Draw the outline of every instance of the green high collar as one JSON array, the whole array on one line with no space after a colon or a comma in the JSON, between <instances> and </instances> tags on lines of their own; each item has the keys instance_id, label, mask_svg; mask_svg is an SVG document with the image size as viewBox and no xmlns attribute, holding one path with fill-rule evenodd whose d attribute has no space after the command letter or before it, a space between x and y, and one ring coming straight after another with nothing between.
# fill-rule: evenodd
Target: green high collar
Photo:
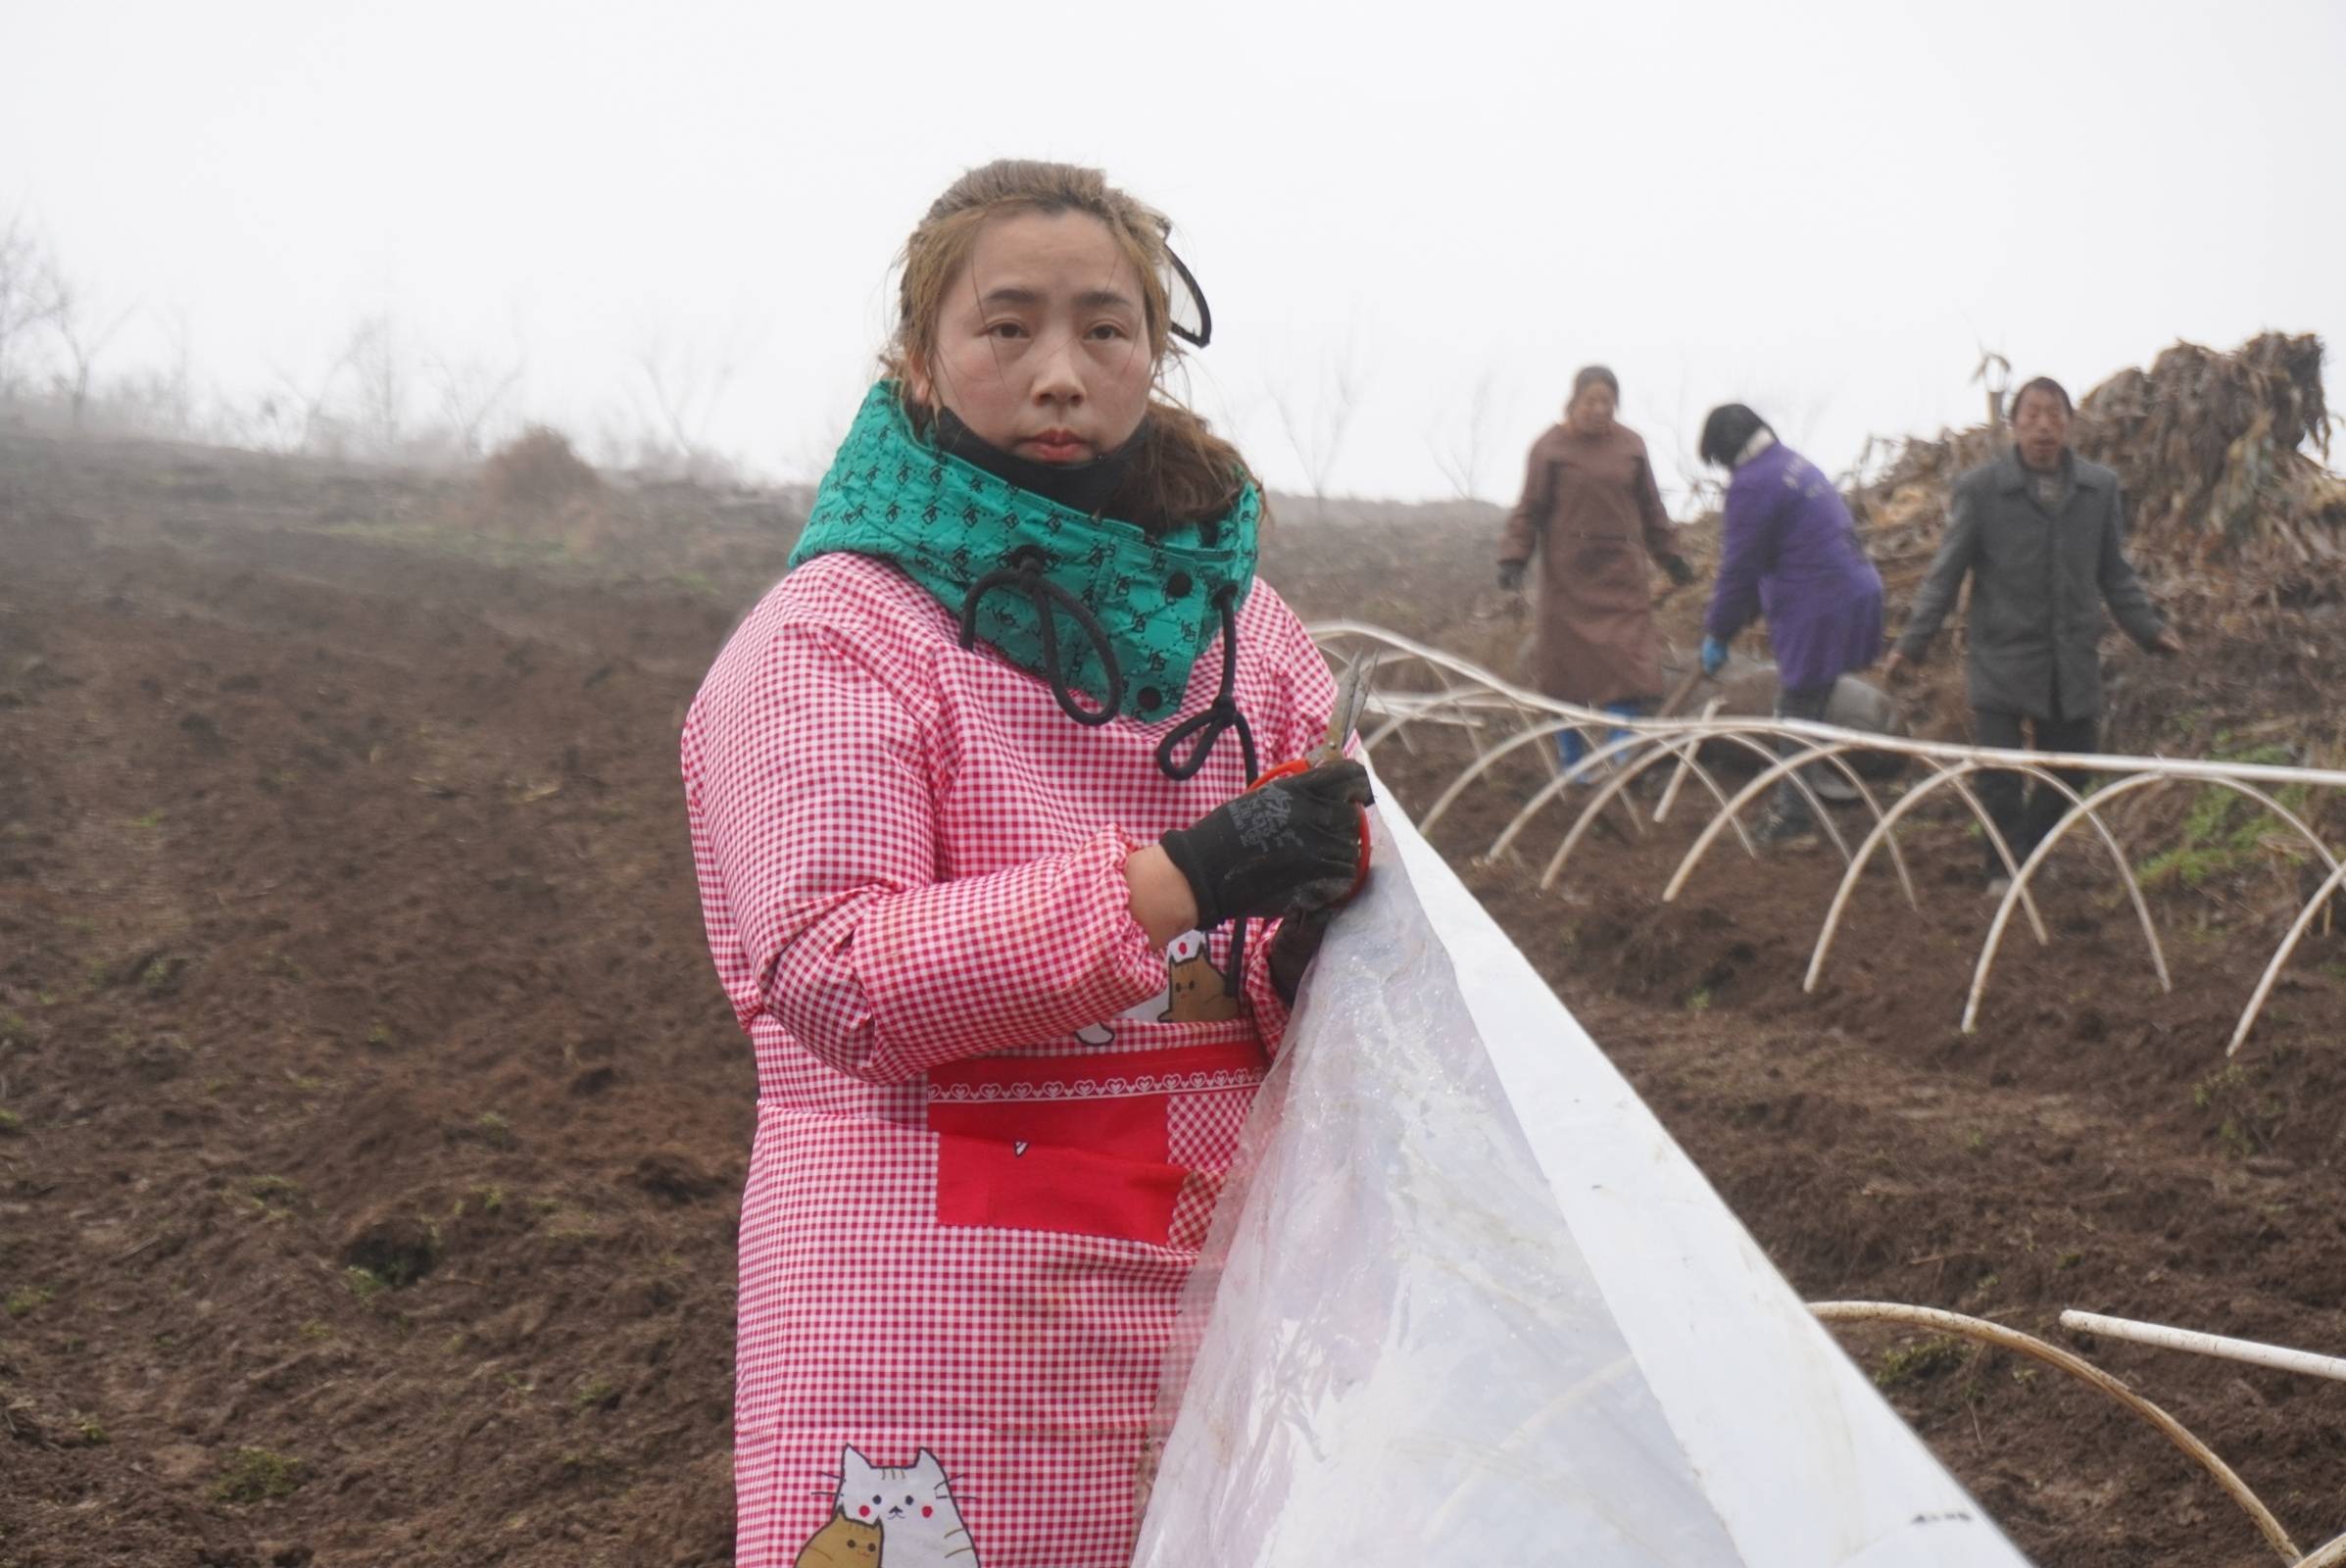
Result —
<instances>
[{"instance_id":1,"label":"green high collar","mask_svg":"<svg viewBox=\"0 0 2346 1568\"><path fill-rule=\"evenodd\" d=\"M1222 629L1215 597L1229 590L1234 613L1253 583L1261 498L1250 482L1215 527L1212 546L1194 524L1153 538L1135 524L1086 514L1010 484L928 443L913 430L893 382L872 387L820 485L790 565L841 550L874 557L898 565L958 618L973 585L990 573L1035 560L1043 576L1087 607L1103 628L1124 677L1122 712L1146 723L1174 717L1193 665ZM1043 629L1033 596L1004 588L983 596L974 622L979 636L1020 668L1047 679ZM1100 703L1107 693L1104 672L1087 635L1062 612L1053 626L1065 685Z\"/></svg>"}]
</instances>

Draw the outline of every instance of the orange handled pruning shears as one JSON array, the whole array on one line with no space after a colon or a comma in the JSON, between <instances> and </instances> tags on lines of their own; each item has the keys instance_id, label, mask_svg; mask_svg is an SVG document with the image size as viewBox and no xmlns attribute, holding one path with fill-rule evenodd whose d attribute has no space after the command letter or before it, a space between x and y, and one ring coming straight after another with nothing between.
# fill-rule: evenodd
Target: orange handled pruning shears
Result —
<instances>
[{"instance_id":1,"label":"orange handled pruning shears","mask_svg":"<svg viewBox=\"0 0 2346 1568\"><path fill-rule=\"evenodd\" d=\"M1277 780L1292 777L1342 759L1368 701L1373 671L1379 656L1373 652L1353 660L1340 679L1338 693L1324 737L1301 758L1287 760L1268 770L1247 788L1249 793ZM1370 861L1370 847L1366 808L1357 808L1360 817L1360 841L1358 870L1347 899L1365 883Z\"/></svg>"}]
</instances>

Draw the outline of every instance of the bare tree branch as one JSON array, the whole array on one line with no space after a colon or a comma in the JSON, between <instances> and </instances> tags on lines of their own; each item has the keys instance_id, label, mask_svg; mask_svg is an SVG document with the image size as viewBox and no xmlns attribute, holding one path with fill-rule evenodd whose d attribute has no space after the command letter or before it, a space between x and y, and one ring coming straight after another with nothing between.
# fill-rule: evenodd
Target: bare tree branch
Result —
<instances>
[{"instance_id":1,"label":"bare tree branch","mask_svg":"<svg viewBox=\"0 0 2346 1568\"><path fill-rule=\"evenodd\" d=\"M736 320L724 329L712 354L694 344L678 344L660 332L649 333L636 351L635 375L625 389L641 425L650 431L650 440L638 435L634 466L673 469L675 475L697 483L731 468L712 449L710 429L732 384L763 331Z\"/></svg>"},{"instance_id":2,"label":"bare tree branch","mask_svg":"<svg viewBox=\"0 0 2346 1568\"><path fill-rule=\"evenodd\" d=\"M328 419L327 412L337 385L353 364L354 340L346 340L342 348L318 375L305 379L279 367L271 367L281 394L265 398L261 408L262 424L277 432L277 444L287 450L311 450Z\"/></svg>"},{"instance_id":3,"label":"bare tree branch","mask_svg":"<svg viewBox=\"0 0 2346 1568\"><path fill-rule=\"evenodd\" d=\"M1495 373L1488 368L1476 379L1462 416L1450 433L1444 436L1439 416L1435 430L1428 434L1428 446L1438 467L1459 500L1479 500L1482 476L1491 449L1491 422L1495 398Z\"/></svg>"},{"instance_id":4,"label":"bare tree branch","mask_svg":"<svg viewBox=\"0 0 2346 1568\"><path fill-rule=\"evenodd\" d=\"M16 368L28 333L52 320L57 308L57 272L45 243L22 214L12 215L0 231L0 401L11 395L21 372Z\"/></svg>"},{"instance_id":5,"label":"bare tree branch","mask_svg":"<svg viewBox=\"0 0 2346 1568\"><path fill-rule=\"evenodd\" d=\"M395 450L402 434L408 392L406 362L395 321L387 310L362 318L352 332L342 362L354 372L358 403L356 422L377 452L386 456Z\"/></svg>"},{"instance_id":6,"label":"bare tree branch","mask_svg":"<svg viewBox=\"0 0 2346 1568\"><path fill-rule=\"evenodd\" d=\"M59 378L69 398L72 428L77 431L82 428L92 370L98 357L133 316L136 307L126 307L107 319L96 310L90 296L78 286L67 282L60 276L53 283L53 306L48 322L66 348L70 373Z\"/></svg>"},{"instance_id":7,"label":"bare tree branch","mask_svg":"<svg viewBox=\"0 0 2346 1568\"><path fill-rule=\"evenodd\" d=\"M1347 337L1342 350L1326 358L1320 385L1306 404L1292 383L1284 381L1266 387L1284 433L1305 472L1317 514L1324 516L1332 472L1355 414L1365 377L1357 361L1357 337Z\"/></svg>"},{"instance_id":8,"label":"bare tree branch","mask_svg":"<svg viewBox=\"0 0 2346 1568\"><path fill-rule=\"evenodd\" d=\"M477 458L482 454L484 429L523 375L526 364L518 359L504 368L475 360L456 362L435 355L425 361L425 374L436 395L443 416L458 437L465 459Z\"/></svg>"},{"instance_id":9,"label":"bare tree branch","mask_svg":"<svg viewBox=\"0 0 2346 1568\"><path fill-rule=\"evenodd\" d=\"M164 316L163 330L171 352L168 364L156 379L159 403L164 410L168 433L177 437L186 437L195 424L195 403L193 358L193 333L188 309L184 304L174 304Z\"/></svg>"}]
</instances>

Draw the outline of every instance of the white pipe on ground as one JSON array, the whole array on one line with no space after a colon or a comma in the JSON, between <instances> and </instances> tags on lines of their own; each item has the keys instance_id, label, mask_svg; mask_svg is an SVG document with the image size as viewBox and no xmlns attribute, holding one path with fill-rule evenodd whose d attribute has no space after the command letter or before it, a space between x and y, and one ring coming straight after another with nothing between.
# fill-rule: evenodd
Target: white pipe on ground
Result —
<instances>
[{"instance_id":1,"label":"white pipe on ground","mask_svg":"<svg viewBox=\"0 0 2346 1568\"><path fill-rule=\"evenodd\" d=\"M2250 1363L2276 1369L2346 1382L2346 1359L2228 1337L2073 1309L2062 1312L2060 1319L2063 1328L2129 1342Z\"/></svg>"}]
</instances>

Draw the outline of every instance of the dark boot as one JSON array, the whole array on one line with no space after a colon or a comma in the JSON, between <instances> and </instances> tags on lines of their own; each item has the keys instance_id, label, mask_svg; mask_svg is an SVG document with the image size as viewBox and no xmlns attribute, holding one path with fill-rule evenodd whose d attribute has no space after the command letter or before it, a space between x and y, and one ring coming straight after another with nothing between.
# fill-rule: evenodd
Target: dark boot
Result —
<instances>
[{"instance_id":1,"label":"dark boot","mask_svg":"<svg viewBox=\"0 0 2346 1568\"><path fill-rule=\"evenodd\" d=\"M1752 831L1753 844L1763 848L1805 846L1812 847L1818 842L1818 828L1804 803L1798 808L1786 810L1780 801L1773 804Z\"/></svg>"}]
</instances>

